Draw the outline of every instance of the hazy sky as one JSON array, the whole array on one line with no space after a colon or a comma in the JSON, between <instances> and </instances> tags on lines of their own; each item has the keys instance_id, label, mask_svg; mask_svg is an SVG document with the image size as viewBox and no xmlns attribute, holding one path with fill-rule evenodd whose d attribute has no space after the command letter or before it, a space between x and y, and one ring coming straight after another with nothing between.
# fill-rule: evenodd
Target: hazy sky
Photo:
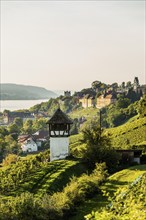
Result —
<instances>
[{"instance_id":1,"label":"hazy sky","mask_svg":"<svg viewBox=\"0 0 146 220\"><path fill-rule=\"evenodd\" d=\"M134 77L138 76L141 84L145 83L145 1L138 0L116 1L40 1L21 1L12 1L3 0L1 3L1 83L12 83L41 86L51 90L63 89L64 90L78 90L89 87L93 81L97 80L107 83L127 81L133 81Z\"/></svg>"}]
</instances>

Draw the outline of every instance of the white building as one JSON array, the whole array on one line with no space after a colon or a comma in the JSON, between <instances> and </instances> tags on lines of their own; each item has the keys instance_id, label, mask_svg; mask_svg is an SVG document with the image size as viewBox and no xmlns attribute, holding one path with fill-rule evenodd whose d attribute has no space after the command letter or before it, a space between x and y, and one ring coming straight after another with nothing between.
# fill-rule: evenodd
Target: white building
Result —
<instances>
[{"instance_id":1,"label":"white building","mask_svg":"<svg viewBox=\"0 0 146 220\"><path fill-rule=\"evenodd\" d=\"M22 146L21 147L23 152L34 152L38 151L38 147L36 143L35 143L31 137L27 139L26 139Z\"/></svg>"},{"instance_id":2,"label":"white building","mask_svg":"<svg viewBox=\"0 0 146 220\"><path fill-rule=\"evenodd\" d=\"M72 123L72 122L67 116L67 115L62 112L59 107L54 114L51 119L47 122L49 125L50 144L50 161L67 158L66 157L69 155L69 144L70 126Z\"/></svg>"}]
</instances>

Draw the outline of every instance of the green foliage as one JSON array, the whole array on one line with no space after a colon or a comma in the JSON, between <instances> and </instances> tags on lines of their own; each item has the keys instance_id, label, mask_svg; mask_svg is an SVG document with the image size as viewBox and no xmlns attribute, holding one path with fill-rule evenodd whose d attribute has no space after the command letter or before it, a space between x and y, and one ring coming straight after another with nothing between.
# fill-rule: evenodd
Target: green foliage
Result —
<instances>
[{"instance_id":1,"label":"green foliage","mask_svg":"<svg viewBox=\"0 0 146 220\"><path fill-rule=\"evenodd\" d=\"M4 199L1 200L0 205L0 219L3 220L12 220L10 219L21 220L19 219L26 220L45 220L45 216L42 215L43 211L42 207L41 207L39 202L34 198L33 194L27 193L23 193L19 196L14 197L16 198L12 198L10 197L8 202L6 203Z\"/></svg>"},{"instance_id":2,"label":"green foliage","mask_svg":"<svg viewBox=\"0 0 146 220\"><path fill-rule=\"evenodd\" d=\"M116 103L117 107L120 108L127 108L130 104L130 99L126 98L122 98L118 99L118 101Z\"/></svg>"},{"instance_id":3,"label":"green foliage","mask_svg":"<svg viewBox=\"0 0 146 220\"><path fill-rule=\"evenodd\" d=\"M146 93L141 100L139 102L138 108L138 112L140 116L141 117L145 117L146 115Z\"/></svg>"},{"instance_id":4,"label":"green foliage","mask_svg":"<svg viewBox=\"0 0 146 220\"><path fill-rule=\"evenodd\" d=\"M75 209L76 205L84 201L85 198L92 194L96 191L97 193L99 185L105 180L107 174L105 170L105 164L97 164L95 169L91 175L84 174L78 178L74 177L66 187L64 187L63 191L55 193L52 195L47 195L47 194L40 198L35 198L33 194L28 193L24 193L14 198L9 197L7 200L2 198L0 205L0 219L5 220L14 219L18 220L20 219L24 220L31 219L31 220L36 219L55 219L64 219L64 216L67 216L71 211Z\"/></svg>"},{"instance_id":5,"label":"green foliage","mask_svg":"<svg viewBox=\"0 0 146 220\"><path fill-rule=\"evenodd\" d=\"M0 149L1 149L2 160L4 158L6 158L4 157L8 154L15 153L13 154L18 154L20 151L20 147L17 142L13 137L13 136L9 134L9 135L4 136L2 140L0 138L0 143L2 144Z\"/></svg>"},{"instance_id":6,"label":"green foliage","mask_svg":"<svg viewBox=\"0 0 146 220\"><path fill-rule=\"evenodd\" d=\"M11 166L7 166L7 167L0 170L0 190L2 195L18 195L22 192L28 191L34 193L38 196L42 196L46 193L51 194L54 192L62 190L63 186L65 186L69 180L72 175L78 176L82 174L82 173L86 171L86 166L83 164L77 161L63 160L51 162L48 162L49 155L48 151L36 155L23 158L16 161L16 164L12 163L16 158L10 157L12 156L7 157L4 161L4 165L7 165L11 163Z\"/></svg>"},{"instance_id":7,"label":"green foliage","mask_svg":"<svg viewBox=\"0 0 146 220\"><path fill-rule=\"evenodd\" d=\"M78 119L82 117L83 117L87 120L91 120L92 118L92 121L95 117L96 119L99 114L99 110L95 108L91 107L89 108L85 109L81 108L83 109L77 109L73 111L69 114L70 117L74 119L74 118L78 118Z\"/></svg>"},{"instance_id":8,"label":"green foliage","mask_svg":"<svg viewBox=\"0 0 146 220\"><path fill-rule=\"evenodd\" d=\"M27 190L28 191L32 188L35 183L35 178L34 173L37 172L38 177L40 173L39 171L43 166L45 171L45 166L47 162L49 155L47 151L46 152L40 153L40 154L33 157L31 157L27 160L28 159L22 160L18 160L15 164L11 164L11 165L6 167L5 169L1 168L0 171L0 188L1 194L6 195L14 194L14 195L18 194L23 191ZM5 159L7 163L7 159L15 159L8 156L9 157ZM32 179L32 183L30 180Z\"/></svg>"},{"instance_id":9,"label":"green foliage","mask_svg":"<svg viewBox=\"0 0 146 220\"><path fill-rule=\"evenodd\" d=\"M49 99L49 101L48 102L44 102L38 105L36 105L30 108L31 113L32 112L36 112L40 111L47 112L48 116L51 117L52 115L56 110L60 105L60 108L66 113L68 113L74 110L75 109L76 109L80 108L80 104L78 102L77 98L73 96L67 97L61 96L55 99L53 98Z\"/></svg>"},{"instance_id":10,"label":"green foliage","mask_svg":"<svg viewBox=\"0 0 146 220\"><path fill-rule=\"evenodd\" d=\"M16 163L19 159L19 157L15 154L8 154L5 158L4 160L3 158L2 166L7 166L11 164Z\"/></svg>"},{"instance_id":11,"label":"green foliage","mask_svg":"<svg viewBox=\"0 0 146 220\"><path fill-rule=\"evenodd\" d=\"M16 117L14 120L14 124L16 124L18 126L19 130L23 127L23 121L20 117Z\"/></svg>"},{"instance_id":12,"label":"green foliage","mask_svg":"<svg viewBox=\"0 0 146 220\"><path fill-rule=\"evenodd\" d=\"M109 206L106 207L108 208L104 208L99 212L93 212L85 217L86 220L95 220L97 219L102 220L106 219L111 220L137 220L137 219L141 220L145 220L146 215L146 206L145 208L146 200L146 186L145 188L146 182L146 173L135 179L125 190L120 190L116 192L114 198L111 199Z\"/></svg>"},{"instance_id":13,"label":"green foliage","mask_svg":"<svg viewBox=\"0 0 146 220\"><path fill-rule=\"evenodd\" d=\"M146 117L142 118L137 118L137 117L132 120L131 120L124 124L115 128L110 128L105 130L104 133L104 134L109 136L111 141L112 147L113 145L115 149L128 149L132 148L133 145L138 148L140 148L139 144L144 141L145 141L146 125ZM142 146L141 147L142 149Z\"/></svg>"},{"instance_id":14,"label":"green foliage","mask_svg":"<svg viewBox=\"0 0 146 220\"><path fill-rule=\"evenodd\" d=\"M70 212L73 211L79 204L83 202L85 198L87 198L90 194L90 197L93 193L98 191L99 184L101 184L101 182L105 180L107 174L105 170L105 164L97 164L95 169L93 173L89 175L83 174L81 177L77 178L72 178L69 184L64 188L62 192L58 192L54 194L51 196L45 196L42 201L43 201L43 206L51 219L63 219L72 213Z\"/></svg>"},{"instance_id":15,"label":"green foliage","mask_svg":"<svg viewBox=\"0 0 146 220\"><path fill-rule=\"evenodd\" d=\"M19 128L17 124L13 123L9 125L8 128L9 133L17 133L18 134L20 129Z\"/></svg>"},{"instance_id":16,"label":"green foliage","mask_svg":"<svg viewBox=\"0 0 146 220\"><path fill-rule=\"evenodd\" d=\"M24 123L23 125L22 132L24 132L26 134L32 134L34 132L33 127L33 121L31 119L27 119Z\"/></svg>"},{"instance_id":17,"label":"green foliage","mask_svg":"<svg viewBox=\"0 0 146 220\"><path fill-rule=\"evenodd\" d=\"M33 131L37 131L43 129L47 129L46 121L47 123L48 119L44 118L38 118L40 119L35 119L33 122L33 123L32 127Z\"/></svg>"},{"instance_id":18,"label":"green foliage","mask_svg":"<svg viewBox=\"0 0 146 220\"><path fill-rule=\"evenodd\" d=\"M122 100L126 98L120 98L118 102L117 100L117 104L113 104L106 107L101 110L102 114L102 126L105 127L113 127L118 126L124 123L129 119L138 114L137 113L138 102L133 103L127 106L129 107L126 108L124 107L125 103L123 106L124 108L119 107L121 101Z\"/></svg>"},{"instance_id":19,"label":"green foliage","mask_svg":"<svg viewBox=\"0 0 146 220\"><path fill-rule=\"evenodd\" d=\"M95 121L94 120L91 124L84 129L82 131L83 137L82 142L86 144L86 148L83 153L83 156L84 160L88 162L90 166L95 166L93 165L97 162L106 162L108 168L111 169L113 166L115 169L118 163L118 156L117 154L111 145L111 144L110 140L108 136L102 134L101 128L99 128L97 122Z\"/></svg>"}]
</instances>

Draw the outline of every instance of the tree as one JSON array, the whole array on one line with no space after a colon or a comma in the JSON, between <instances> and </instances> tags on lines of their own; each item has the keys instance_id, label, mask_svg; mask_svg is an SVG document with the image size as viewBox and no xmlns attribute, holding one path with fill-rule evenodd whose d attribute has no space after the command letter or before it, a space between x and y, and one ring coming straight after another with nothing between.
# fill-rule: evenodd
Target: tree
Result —
<instances>
[{"instance_id":1,"label":"tree","mask_svg":"<svg viewBox=\"0 0 146 220\"><path fill-rule=\"evenodd\" d=\"M48 126L46 125L47 119L45 118L39 118L41 119L34 120L33 123L33 130L36 131L46 128Z\"/></svg>"},{"instance_id":2,"label":"tree","mask_svg":"<svg viewBox=\"0 0 146 220\"><path fill-rule=\"evenodd\" d=\"M22 118L18 117L17 116L14 120L14 124L16 124L20 130L23 126L23 122Z\"/></svg>"},{"instance_id":3,"label":"tree","mask_svg":"<svg viewBox=\"0 0 146 220\"><path fill-rule=\"evenodd\" d=\"M9 125L8 128L9 133L19 133L20 131L20 130L17 124L13 123Z\"/></svg>"},{"instance_id":4,"label":"tree","mask_svg":"<svg viewBox=\"0 0 146 220\"><path fill-rule=\"evenodd\" d=\"M131 81L128 81L126 84L127 89L128 88L131 88L132 84L131 85Z\"/></svg>"},{"instance_id":5,"label":"tree","mask_svg":"<svg viewBox=\"0 0 146 220\"><path fill-rule=\"evenodd\" d=\"M90 125L83 129L82 132L83 137L82 142L86 144L86 148L87 149L83 150L83 157L86 162L92 167L96 165L94 164L97 162L106 162L107 166L111 172L112 169L115 169L118 163L118 155L111 145L110 138L107 136L103 134L103 132L98 125L96 121L92 121Z\"/></svg>"},{"instance_id":6,"label":"tree","mask_svg":"<svg viewBox=\"0 0 146 220\"><path fill-rule=\"evenodd\" d=\"M32 134L33 132L33 126L32 128L33 124L33 121L31 119L27 119L24 123L23 126L22 131L27 134Z\"/></svg>"},{"instance_id":7,"label":"tree","mask_svg":"<svg viewBox=\"0 0 146 220\"><path fill-rule=\"evenodd\" d=\"M137 109L139 114L141 117L145 117L146 115L146 93L141 100L139 102L138 109Z\"/></svg>"},{"instance_id":8,"label":"tree","mask_svg":"<svg viewBox=\"0 0 146 220\"><path fill-rule=\"evenodd\" d=\"M93 90L97 91L95 90L100 87L101 83L100 81L96 81L92 82L92 86L91 84Z\"/></svg>"},{"instance_id":9,"label":"tree","mask_svg":"<svg viewBox=\"0 0 146 220\"><path fill-rule=\"evenodd\" d=\"M125 82L122 82L121 87L123 90L125 87Z\"/></svg>"},{"instance_id":10,"label":"tree","mask_svg":"<svg viewBox=\"0 0 146 220\"><path fill-rule=\"evenodd\" d=\"M112 88L117 89L118 87L118 83L114 82L116 83L112 83L111 86Z\"/></svg>"},{"instance_id":11,"label":"tree","mask_svg":"<svg viewBox=\"0 0 146 220\"><path fill-rule=\"evenodd\" d=\"M118 108L127 108L130 104L130 102L131 104L130 99L126 98L122 98L118 99L118 100L116 104Z\"/></svg>"}]
</instances>

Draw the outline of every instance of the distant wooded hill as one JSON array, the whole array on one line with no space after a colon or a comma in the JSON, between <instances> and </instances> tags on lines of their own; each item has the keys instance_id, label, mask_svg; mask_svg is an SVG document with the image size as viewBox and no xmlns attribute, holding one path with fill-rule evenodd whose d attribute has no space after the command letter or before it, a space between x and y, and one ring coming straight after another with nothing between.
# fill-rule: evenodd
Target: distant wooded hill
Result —
<instances>
[{"instance_id":1,"label":"distant wooded hill","mask_svg":"<svg viewBox=\"0 0 146 220\"><path fill-rule=\"evenodd\" d=\"M57 94L51 91L41 87L32 86L24 85L13 84L9 83L11 84L0 84L0 99L3 100L27 100L44 99L53 98L57 97Z\"/></svg>"}]
</instances>

